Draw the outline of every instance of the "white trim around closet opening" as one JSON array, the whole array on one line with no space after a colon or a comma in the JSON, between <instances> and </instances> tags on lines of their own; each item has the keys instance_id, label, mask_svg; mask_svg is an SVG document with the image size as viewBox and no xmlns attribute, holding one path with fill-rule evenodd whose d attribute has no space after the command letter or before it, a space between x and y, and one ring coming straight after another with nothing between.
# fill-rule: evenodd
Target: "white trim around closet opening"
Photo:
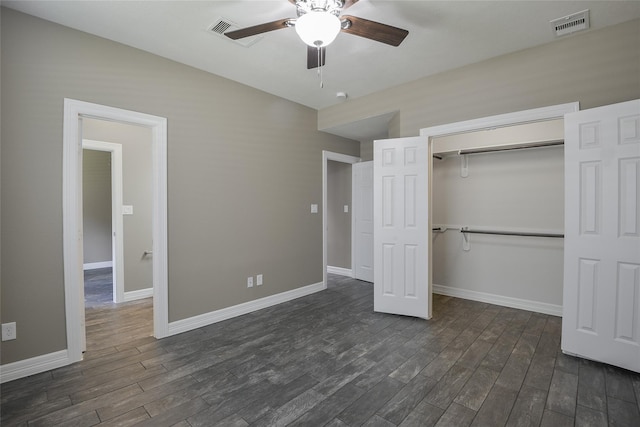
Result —
<instances>
[{"instance_id":1,"label":"white trim around closet opening","mask_svg":"<svg viewBox=\"0 0 640 427\"><path fill-rule=\"evenodd\" d=\"M420 130L420 136L426 136L431 138L451 135L468 132L485 130L498 127L503 127L536 122L563 118L565 114L573 112L579 111L579 102L573 102L571 103L561 104L552 106L533 109L481 118L424 128Z\"/></svg>"}]
</instances>

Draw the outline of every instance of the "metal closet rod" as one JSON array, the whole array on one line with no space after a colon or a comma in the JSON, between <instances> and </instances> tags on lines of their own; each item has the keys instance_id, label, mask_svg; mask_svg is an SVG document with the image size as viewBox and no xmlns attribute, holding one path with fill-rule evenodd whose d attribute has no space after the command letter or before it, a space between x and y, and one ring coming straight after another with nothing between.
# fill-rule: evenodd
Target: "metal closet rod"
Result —
<instances>
[{"instance_id":1,"label":"metal closet rod","mask_svg":"<svg viewBox=\"0 0 640 427\"><path fill-rule=\"evenodd\" d=\"M507 231L485 230L461 229L460 232L470 234L482 234L499 235L516 236L537 237L560 238L564 238L564 234L552 233L523 232Z\"/></svg>"},{"instance_id":2,"label":"metal closet rod","mask_svg":"<svg viewBox=\"0 0 640 427\"><path fill-rule=\"evenodd\" d=\"M507 151L523 149L540 148L554 146L564 145L564 140L556 140L552 141L517 145L501 147L480 148L476 149L459 150L458 155L472 154L476 154L494 152Z\"/></svg>"},{"instance_id":3,"label":"metal closet rod","mask_svg":"<svg viewBox=\"0 0 640 427\"><path fill-rule=\"evenodd\" d=\"M553 140L555 141L550 141L534 143L526 143L518 145L490 147L485 148L469 149L465 149L457 151L457 155L477 154L493 152L509 151L516 150L548 147L555 146L564 145L564 140ZM443 154L439 153L434 153L433 157L439 160L443 160Z\"/></svg>"},{"instance_id":4,"label":"metal closet rod","mask_svg":"<svg viewBox=\"0 0 640 427\"><path fill-rule=\"evenodd\" d=\"M476 234L507 235L512 236L540 237L560 238L564 238L564 234L550 233L523 232L515 231L508 231L486 230L476 230L470 229L463 227L435 227L431 229L434 232L444 232L450 230L459 230L461 233Z\"/></svg>"}]
</instances>

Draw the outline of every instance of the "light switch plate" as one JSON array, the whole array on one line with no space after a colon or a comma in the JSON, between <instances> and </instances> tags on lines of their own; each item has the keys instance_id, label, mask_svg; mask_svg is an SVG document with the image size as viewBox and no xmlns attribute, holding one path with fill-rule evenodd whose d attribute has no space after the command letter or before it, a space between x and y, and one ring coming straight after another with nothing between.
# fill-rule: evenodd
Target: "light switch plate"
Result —
<instances>
[{"instance_id":1,"label":"light switch plate","mask_svg":"<svg viewBox=\"0 0 640 427\"><path fill-rule=\"evenodd\" d=\"M131 205L123 205L122 208L122 214L125 215L133 215L133 206Z\"/></svg>"},{"instance_id":2,"label":"light switch plate","mask_svg":"<svg viewBox=\"0 0 640 427\"><path fill-rule=\"evenodd\" d=\"M318 205L316 204L311 204L311 213L318 213Z\"/></svg>"},{"instance_id":3,"label":"light switch plate","mask_svg":"<svg viewBox=\"0 0 640 427\"><path fill-rule=\"evenodd\" d=\"M344 213L348 213L349 211L349 205L344 205Z\"/></svg>"}]
</instances>

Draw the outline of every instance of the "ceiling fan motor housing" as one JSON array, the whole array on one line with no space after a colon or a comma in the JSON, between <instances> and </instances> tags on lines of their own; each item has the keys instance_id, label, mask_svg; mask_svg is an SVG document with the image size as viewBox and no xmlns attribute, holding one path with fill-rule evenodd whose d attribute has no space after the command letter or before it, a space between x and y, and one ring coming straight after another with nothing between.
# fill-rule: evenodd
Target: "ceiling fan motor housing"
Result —
<instances>
[{"instance_id":1,"label":"ceiling fan motor housing","mask_svg":"<svg viewBox=\"0 0 640 427\"><path fill-rule=\"evenodd\" d=\"M310 12L321 12L319 11L331 13L336 16L339 16L344 5L344 0L296 0L297 13L298 17Z\"/></svg>"}]
</instances>

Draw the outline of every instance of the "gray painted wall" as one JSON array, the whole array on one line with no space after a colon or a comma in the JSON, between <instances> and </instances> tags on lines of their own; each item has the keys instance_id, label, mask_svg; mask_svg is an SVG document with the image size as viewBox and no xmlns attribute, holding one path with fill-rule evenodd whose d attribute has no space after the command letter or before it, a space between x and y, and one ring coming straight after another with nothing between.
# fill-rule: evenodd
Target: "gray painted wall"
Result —
<instances>
[{"instance_id":1,"label":"gray painted wall","mask_svg":"<svg viewBox=\"0 0 640 427\"><path fill-rule=\"evenodd\" d=\"M418 135L421 128L540 107L578 101L583 109L640 98L640 19L603 29L576 34L545 45L524 50L414 81L318 111L318 129L326 129L395 111L399 112L389 123L389 137Z\"/></svg>"},{"instance_id":2,"label":"gray painted wall","mask_svg":"<svg viewBox=\"0 0 640 427\"><path fill-rule=\"evenodd\" d=\"M350 164L334 161L327 161L327 262L328 266L350 269L352 268L351 255L351 216L352 184L352 168ZM345 213L343 208L346 204L349 208L349 212Z\"/></svg>"},{"instance_id":3,"label":"gray painted wall","mask_svg":"<svg viewBox=\"0 0 640 427\"><path fill-rule=\"evenodd\" d=\"M310 214L310 205L322 201L322 150L358 156L358 143L317 131L316 111L231 81L126 46L3 8L1 31L1 119L2 245L12 249L2 251L1 322L16 321L19 339L2 343L2 364L66 349L62 245L62 133L63 101L65 97L162 116L168 118L168 197L169 319L175 321L322 281L322 216ZM247 275L264 274L264 286L246 289Z\"/></svg>"},{"instance_id":4,"label":"gray painted wall","mask_svg":"<svg viewBox=\"0 0 640 427\"><path fill-rule=\"evenodd\" d=\"M373 160L373 140L369 141L361 141L360 148L360 156L362 161L369 161Z\"/></svg>"},{"instance_id":5,"label":"gray painted wall","mask_svg":"<svg viewBox=\"0 0 640 427\"><path fill-rule=\"evenodd\" d=\"M124 277L124 292L150 288L153 286L152 277L152 258L143 254L145 250L152 250L152 174L151 129L145 127L107 121L84 118L82 122L83 138L114 143L122 145L123 169L123 205L133 205L133 215L123 215Z\"/></svg>"},{"instance_id":6,"label":"gray painted wall","mask_svg":"<svg viewBox=\"0 0 640 427\"><path fill-rule=\"evenodd\" d=\"M112 261L112 238L111 233L112 229L111 206L111 153L84 149L83 154L83 260L85 264Z\"/></svg>"}]
</instances>

